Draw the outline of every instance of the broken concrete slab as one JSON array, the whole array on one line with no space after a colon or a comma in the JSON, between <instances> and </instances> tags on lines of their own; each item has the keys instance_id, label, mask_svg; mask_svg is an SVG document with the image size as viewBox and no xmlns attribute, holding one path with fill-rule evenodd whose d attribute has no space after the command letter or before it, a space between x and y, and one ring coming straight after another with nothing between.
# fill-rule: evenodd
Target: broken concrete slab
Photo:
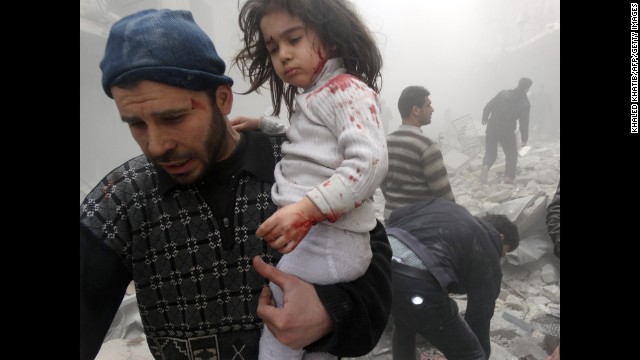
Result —
<instances>
[{"instance_id":1,"label":"broken concrete slab","mask_svg":"<svg viewBox=\"0 0 640 360\"><path fill-rule=\"evenodd\" d=\"M518 152L519 156L523 157L530 151L532 147L530 146L523 146Z\"/></svg>"},{"instance_id":2,"label":"broken concrete slab","mask_svg":"<svg viewBox=\"0 0 640 360\"><path fill-rule=\"evenodd\" d=\"M508 262L514 265L521 265L533 262L541 258L552 250L552 243L544 237L540 236L530 236L524 241L521 239L519 247L515 250L504 255Z\"/></svg>"},{"instance_id":3,"label":"broken concrete slab","mask_svg":"<svg viewBox=\"0 0 640 360\"><path fill-rule=\"evenodd\" d=\"M540 166L540 158L539 156L531 155L526 156L528 157L518 158L518 159L517 163L518 167L525 169L533 170Z\"/></svg>"},{"instance_id":4,"label":"broken concrete slab","mask_svg":"<svg viewBox=\"0 0 640 360\"><path fill-rule=\"evenodd\" d=\"M529 281L535 281L533 280L542 281L541 275L541 271L538 269L532 272L531 272L528 278Z\"/></svg>"},{"instance_id":5,"label":"broken concrete slab","mask_svg":"<svg viewBox=\"0 0 640 360\"><path fill-rule=\"evenodd\" d=\"M468 166L466 170L470 171L468 172L473 172L480 171L482 164L482 159L480 158L473 158L475 159L471 159L468 163Z\"/></svg>"},{"instance_id":6,"label":"broken concrete slab","mask_svg":"<svg viewBox=\"0 0 640 360\"><path fill-rule=\"evenodd\" d=\"M518 360L518 358L510 353L509 351L502 346L492 341L491 342L491 353L489 359L490 360Z\"/></svg>"},{"instance_id":7,"label":"broken concrete slab","mask_svg":"<svg viewBox=\"0 0 640 360\"><path fill-rule=\"evenodd\" d=\"M542 295L546 297L550 300L556 303L560 303L560 290L559 286L555 285L548 285L542 287Z\"/></svg>"},{"instance_id":8,"label":"broken concrete slab","mask_svg":"<svg viewBox=\"0 0 640 360\"><path fill-rule=\"evenodd\" d=\"M553 284L557 283L559 279L559 275L557 270L555 266L552 264L548 263L541 267L541 276L543 281L547 284Z\"/></svg>"},{"instance_id":9,"label":"broken concrete slab","mask_svg":"<svg viewBox=\"0 0 640 360\"><path fill-rule=\"evenodd\" d=\"M526 335L531 334L534 330L532 325L531 325L526 321L521 319L518 315L514 314L510 311L504 311L502 314L502 318L516 326L519 330L524 332L525 334Z\"/></svg>"},{"instance_id":10,"label":"broken concrete slab","mask_svg":"<svg viewBox=\"0 0 640 360\"><path fill-rule=\"evenodd\" d=\"M510 189L505 189L488 196L486 200L489 202L500 203L502 203L507 200L511 198L512 194L512 190Z\"/></svg>"},{"instance_id":11,"label":"broken concrete slab","mask_svg":"<svg viewBox=\"0 0 640 360\"><path fill-rule=\"evenodd\" d=\"M526 186L525 189L525 190L528 194L535 195L541 191L541 190L538 184L533 179L528 181Z\"/></svg>"},{"instance_id":12,"label":"broken concrete slab","mask_svg":"<svg viewBox=\"0 0 640 360\"><path fill-rule=\"evenodd\" d=\"M508 349L510 353L516 356L520 359L524 358L528 360L545 360L549 356L540 346L537 342L533 341L529 338L517 337L512 340Z\"/></svg>"},{"instance_id":13,"label":"broken concrete slab","mask_svg":"<svg viewBox=\"0 0 640 360\"><path fill-rule=\"evenodd\" d=\"M557 184L557 183L559 179L559 174L558 172L551 169L545 169L538 172L536 177L536 181L539 183L544 184Z\"/></svg>"},{"instance_id":14,"label":"broken concrete slab","mask_svg":"<svg viewBox=\"0 0 640 360\"><path fill-rule=\"evenodd\" d=\"M551 301L548 297L544 296L531 296L527 298L527 303L530 303L536 305L545 305Z\"/></svg>"},{"instance_id":15,"label":"broken concrete slab","mask_svg":"<svg viewBox=\"0 0 640 360\"><path fill-rule=\"evenodd\" d=\"M471 159L470 157L459 151L455 149L452 149L443 155L443 160L448 173L451 174L455 174L466 166Z\"/></svg>"}]
</instances>

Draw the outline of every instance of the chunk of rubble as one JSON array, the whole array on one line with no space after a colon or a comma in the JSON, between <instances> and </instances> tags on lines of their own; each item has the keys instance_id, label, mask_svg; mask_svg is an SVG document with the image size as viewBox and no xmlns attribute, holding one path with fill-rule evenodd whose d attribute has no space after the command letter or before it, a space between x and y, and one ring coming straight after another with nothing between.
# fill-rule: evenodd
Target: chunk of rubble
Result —
<instances>
[{"instance_id":1,"label":"chunk of rubble","mask_svg":"<svg viewBox=\"0 0 640 360\"><path fill-rule=\"evenodd\" d=\"M558 272L553 264L547 263L542 267L541 272L541 276L543 281L547 284L553 284L558 282L559 278Z\"/></svg>"},{"instance_id":2,"label":"chunk of rubble","mask_svg":"<svg viewBox=\"0 0 640 360\"><path fill-rule=\"evenodd\" d=\"M527 183L525 190L526 193L532 195L534 195L541 191L540 187L539 186L536 182L535 180L529 180Z\"/></svg>"},{"instance_id":3,"label":"chunk of rubble","mask_svg":"<svg viewBox=\"0 0 640 360\"><path fill-rule=\"evenodd\" d=\"M519 359L534 360L545 360L549 356L546 351L542 349L540 345L535 341L530 338L520 337L515 337L511 342L508 351Z\"/></svg>"},{"instance_id":4,"label":"chunk of rubble","mask_svg":"<svg viewBox=\"0 0 640 360\"><path fill-rule=\"evenodd\" d=\"M545 296L531 296L527 298L527 303L530 303L536 305L545 305L550 302L550 299Z\"/></svg>"},{"instance_id":5,"label":"chunk of rubble","mask_svg":"<svg viewBox=\"0 0 640 360\"><path fill-rule=\"evenodd\" d=\"M486 201L496 203L501 203L511 198L512 194L512 190L510 189L504 189L487 197Z\"/></svg>"},{"instance_id":6,"label":"chunk of rubble","mask_svg":"<svg viewBox=\"0 0 640 360\"><path fill-rule=\"evenodd\" d=\"M559 286L555 285L546 285L548 286L543 286L542 291L542 295L543 295L553 302L558 303L560 302L560 290Z\"/></svg>"},{"instance_id":7,"label":"chunk of rubble","mask_svg":"<svg viewBox=\"0 0 640 360\"><path fill-rule=\"evenodd\" d=\"M502 346L492 341L491 344L491 353L489 359L490 360L518 360L518 358L510 353L509 351Z\"/></svg>"},{"instance_id":8,"label":"chunk of rubble","mask_svg":"<svg viewBox=\"0 0 640 360\"><path fill-rule=\"evenodd\" d=\"M452 149L443 155L443 160L447 171L449 175L458 173L458 172L466 167L471 158L463 153L455 149Z\"/></svg>"}]
</instances>

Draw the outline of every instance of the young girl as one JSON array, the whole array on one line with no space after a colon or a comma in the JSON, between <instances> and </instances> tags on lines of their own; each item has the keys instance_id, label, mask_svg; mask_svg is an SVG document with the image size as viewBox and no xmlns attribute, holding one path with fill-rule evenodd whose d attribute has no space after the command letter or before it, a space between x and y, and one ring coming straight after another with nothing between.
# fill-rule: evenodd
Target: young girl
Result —
<instances>
[{"instance_id":1,"label":"young girl","mask_svg":"<svg viewBox=\"0 0 640 360\"><path fill-rule=\"evenodd\" d=\"M239 21L244 35L244 46L234 60L250 80L251 86L247 93L258 90L264 83L270 82L274 115L279 115L282 99L290 114L290 125L286 133L289 141L282 145L283 158L276 166L272 199L281 208L257 229L256 234L284 254L277 267L314 284L330 284L353 280L361 276L368 267L371 257L368 233L376 224L372 196L386 174L388 163L385 135L381 120L377 94L382 60L371 34L353 8L344 0L248 0L241 9ZM304 350L293 350L281 344L265 326L260 343L260 359L327 359L335 359L332 355L324 353L304 354ZM264 131L283 130L267 117L253 120ZM277 306L283 306L282 291L272 283L271 287Z\"/></svg>"}]
</instances>

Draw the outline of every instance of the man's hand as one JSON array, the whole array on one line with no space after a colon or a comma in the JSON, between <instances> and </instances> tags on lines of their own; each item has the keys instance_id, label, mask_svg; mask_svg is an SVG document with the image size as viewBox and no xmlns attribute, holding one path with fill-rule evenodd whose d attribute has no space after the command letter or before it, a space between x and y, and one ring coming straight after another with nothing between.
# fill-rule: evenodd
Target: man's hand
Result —
<instances>
[{"instance_id":1,"label":"man's hand","mask_svg":"<svg viewBox=\"0 0 640 360\"><path fill-rule=\"evenodd\" d=\"M234 130L239 131L246 129L255 130L259 129L260 122L259 118L255 118L242 116L237 116L229 120Z\"/></svg>"},{"instance_id":2,"label":"man's hand","mask_svg":"<svg viewBox=\"0 0 640 360\"><path fill-rule=\"evenodd\" d=\"M283 254L289 253L295 249L300 242L308 233L312 226L325 219L325 217L322 213L309 198L304 197L301 201L281 208L268 218L256 231L257 236L267 241L271 247Z\"/></svg>"},{"instance_id":3,"label":"man's hand","mask_svg":"<svg viewBox=\"0 0 640 360\"><path fill-rule=\"evenodd\" d=\"M333 331L333 321L317 295L314 286L292 275L287 274L264 262L259 256L255 256L253 260L254 269L261 275L281 288L283 292L283 307L277 308L269 287L265 287L262 291L258 303L257 314L268 328L280 342L294 349L300 349L320 339Z\"/></svg>"}]
</instances>

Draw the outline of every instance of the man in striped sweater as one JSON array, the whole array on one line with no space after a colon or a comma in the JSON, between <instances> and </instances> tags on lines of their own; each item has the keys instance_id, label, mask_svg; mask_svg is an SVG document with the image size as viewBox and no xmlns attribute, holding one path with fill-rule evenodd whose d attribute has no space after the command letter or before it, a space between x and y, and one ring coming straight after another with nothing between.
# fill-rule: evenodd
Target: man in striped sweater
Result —
<instances>
[{"instance_id":1,"label":"man in striped sweater","mask_svg":"<svg viewBox=\"0 0 640 360\"><path fill-rule=\"evenodd\" d=\"M402 124L398 129L387 136L387 143L389 159L388 172L381 186L385 199L385 220L387 222L392 211L401 207L415 203L428 197L441 197L454 202L455 200L440 149L436 143L424 135L419 127L431 124L431 117L434 109L429 98L430 92L422 86L409 86L403 90L398 101L398 108L402 118Z\"/></svg>"}]
</instances>

